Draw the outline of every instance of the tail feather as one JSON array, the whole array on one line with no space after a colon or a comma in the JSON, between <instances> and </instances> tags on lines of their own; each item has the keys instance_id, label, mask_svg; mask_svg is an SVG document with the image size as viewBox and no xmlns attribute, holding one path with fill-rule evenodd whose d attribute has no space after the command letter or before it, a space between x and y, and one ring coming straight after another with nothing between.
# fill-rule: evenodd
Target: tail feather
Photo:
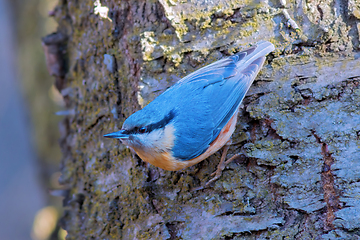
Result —
<instances>
[{"instance_id":1,"label":"tail feather","mask_svg":"<svg viewBox=\"0 0 360 240\"><path fill-rule=\"evenodd\" d=\"M267 41L260 41L254 46L239 53L240 54L241 54L245 52L247 53L245 57L236 63L238 71L240 71L240 72L245 68L254 62L258 59L265 56L269 53L276 49L275 48L273 44ZM259 64L259 68L261 68L263 63Z\"/></svg>"}]
</instances>

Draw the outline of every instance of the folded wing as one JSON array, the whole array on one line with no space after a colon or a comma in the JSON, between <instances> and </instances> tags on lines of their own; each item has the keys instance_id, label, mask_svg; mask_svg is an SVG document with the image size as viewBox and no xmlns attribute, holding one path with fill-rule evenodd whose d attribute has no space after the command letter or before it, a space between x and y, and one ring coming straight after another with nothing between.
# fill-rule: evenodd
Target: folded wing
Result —
<instances>
[{"instance_id":1,"label":"folded wing","mask_svg":"<svg viewBox=\"0 0 360 240\"><path fill-rule=\"evenodd\" d=\"M202 154L216 138L220 132L237 110L251 85L262 66L265 60L265 55L274 50L274 46L270 43L264 41L233 56L218 61L198 70L182 79L176 84L168 90L165 94L174 98L181 99L176 110L178 116L175 125L177 141L173 149L174 156L182 160L189 160ZM178 93L182 95L177 96Z\"/></svg>"}]
</instances>

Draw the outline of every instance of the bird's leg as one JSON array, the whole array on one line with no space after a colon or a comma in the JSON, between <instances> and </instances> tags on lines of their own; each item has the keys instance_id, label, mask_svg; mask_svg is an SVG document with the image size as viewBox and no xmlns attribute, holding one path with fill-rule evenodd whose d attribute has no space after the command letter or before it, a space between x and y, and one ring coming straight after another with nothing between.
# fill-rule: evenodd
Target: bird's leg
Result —
<instances>
[{"instance_id":1,"label":"bird's leg","mask_svg":"<svg viewBox=\"0 0 360 240\"><path fill-rule=\"evenodd\" d=\"M230 139L226 144L224 147L221 158L220 162L217 167L217 168L218 169L209 176L214 176L213 178L208 181L205 185L205 187L207 187L213 182L220 178L222 174L222 172L227 164L228 164L232 161L240 156L240 154L236 154L229 159L230 160L225 161L227 153L231 144L232 144L232 140Z\"/></svg>"}]
</instances>

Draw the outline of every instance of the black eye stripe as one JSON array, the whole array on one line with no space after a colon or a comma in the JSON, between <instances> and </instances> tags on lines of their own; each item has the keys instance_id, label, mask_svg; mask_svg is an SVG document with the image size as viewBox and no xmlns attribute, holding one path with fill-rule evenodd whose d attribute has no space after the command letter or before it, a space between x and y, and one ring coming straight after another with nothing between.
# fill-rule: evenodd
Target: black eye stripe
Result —
<instances>
[{"instance_id":1,"label":"black eye stripe","mask_svg":"<svg viewBox=\"0 0 360 240\"><path fill-rule=\"evenodd\" d=\"M140 134L144 133L148 133L154 130L164 128L176 115L174 110L171 110L163 119L158 122L145 126L139 127L135 127L127 131L128 134L133 134L140 133Z\"/></svg>"},{"instance_id":2,"label":"black eye stripe","mask_svg":"<svg viewBox=\"0 0 360 240\"><path fill-rule=\"evenodd\" d=\"M176 115L174 110L171 110L163 119L158 122L151 124L147 126L148 131L150 132L156 129L164 128Z\"/></svg>"}]
</instances>

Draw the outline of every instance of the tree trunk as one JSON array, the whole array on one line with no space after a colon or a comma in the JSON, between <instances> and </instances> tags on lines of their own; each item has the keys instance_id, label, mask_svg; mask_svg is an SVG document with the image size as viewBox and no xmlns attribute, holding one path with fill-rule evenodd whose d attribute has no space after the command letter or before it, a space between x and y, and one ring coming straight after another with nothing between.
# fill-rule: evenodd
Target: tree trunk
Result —
<instances>
[{"instance_id":1,"label":"tree trunk","mask_svg":"<svg viewBox=\"0 0 360 240\"><path fill-rule=\"evenodd\" d=\"M61 183L68 187L62 226L68 231L68 239L358 239L360 235L360 86L360 53L355 52L359 47L360 9L358 0L292 1L238 1L230 0L208 1L147 0L143 1L89 1L61 0L54 13L59 24L58 41L44 40L46 47L53 50L47 52L58 87L65 99L69 111L60 128L63 154ZM236 52L261 40L270 40L276 47L243 102L228 158L237 153L243 153L241 157L227 166L222 176L212 187L198 191L193 190L209 180L219 161L220 152L190 168L175 172L162 170L146 163L117 141L105 139L101 135L120 129L124 120L182 77L207 64Z\"/></svg>"}]
</instances>

